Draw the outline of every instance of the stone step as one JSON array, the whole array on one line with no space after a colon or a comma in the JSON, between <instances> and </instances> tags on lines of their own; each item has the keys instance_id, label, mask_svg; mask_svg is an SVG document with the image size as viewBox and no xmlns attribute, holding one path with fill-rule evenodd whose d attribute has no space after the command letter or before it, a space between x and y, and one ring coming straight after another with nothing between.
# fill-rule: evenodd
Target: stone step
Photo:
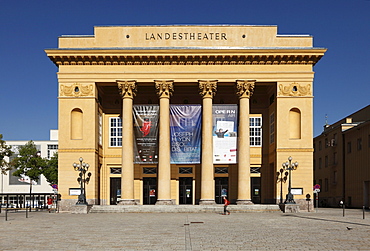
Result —
<instances>
[{"instance_id":1,"label":"stone step","mask_svg":"<svg viewBox=\"0 0 370 251\"><path fill-rule=\"evenodd\" d=\"M223 213L223 205L93 205L89 212L90 213ZM256 204L254 205L229 205L227 209L233 213L258 212L281 212L279 205Z\"/></svg>"}]
</instances>

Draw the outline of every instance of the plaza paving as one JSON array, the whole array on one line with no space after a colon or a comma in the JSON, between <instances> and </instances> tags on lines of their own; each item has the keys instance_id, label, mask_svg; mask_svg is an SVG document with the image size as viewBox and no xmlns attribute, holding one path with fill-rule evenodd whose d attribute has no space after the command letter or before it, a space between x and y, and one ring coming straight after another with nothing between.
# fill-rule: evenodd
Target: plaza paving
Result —
<instances>
[{"instance_id":1,"label":"plaza paving","mask_svg":"<svg viewBox=\"0 0 370 251\"><path fill-rule=\"evenodd\" d=\"M236 213L224 216L217 212L209 213L102 213L79 214L38 212L31 212L26 219L26 212L8 212L8 221L5 221L5 214L3 210L0 216L0 250L370 250L370 212L366 212L364 220L362 210L346 209L344 218L342 209L323 209L319 208L317 212L305 212L285 214L281 212L258 212Z\"/></svg>"}]
</instances>

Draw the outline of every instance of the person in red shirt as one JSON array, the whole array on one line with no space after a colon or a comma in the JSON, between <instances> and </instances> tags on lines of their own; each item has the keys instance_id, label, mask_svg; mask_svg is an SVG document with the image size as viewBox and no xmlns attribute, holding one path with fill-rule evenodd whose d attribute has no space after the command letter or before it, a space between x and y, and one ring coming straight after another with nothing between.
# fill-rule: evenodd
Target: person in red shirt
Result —
<instances>
[{"instance_id":1,"label":"person in red shirt","mask_svg":"<svg viewBox=\"0 0 370 251\"><path fill-rule=\"evenodd\" d=\"M53 201L53 200L50 195L47 200L48 210L50 214L50 212L52 207Z\"/></svg>"},{"instance_id":2,"label":"person in red shirt","mask_svg":"<svg viewBox=\"0 0 370 251\"><path fill-rule=\"evenodd\" d=\"M227 206L231 203L230 202L226 197L223 197L224 203L224 211L223 215L226 215L227 212L229 216L230 215L230 211L227 210Z\"/></svg>"}]
</instances>

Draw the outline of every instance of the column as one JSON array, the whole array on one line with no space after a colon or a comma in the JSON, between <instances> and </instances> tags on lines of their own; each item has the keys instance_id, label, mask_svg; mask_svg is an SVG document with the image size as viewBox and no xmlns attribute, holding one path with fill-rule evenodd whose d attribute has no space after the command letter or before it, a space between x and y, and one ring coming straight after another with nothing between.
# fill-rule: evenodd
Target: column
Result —
<instances>
[{"instance_id":1,"label":"column","mask_svg":"<svg viewBox=\"0 0 370 251\"><path fill-rule=\"evenodd\" d=\"M171 198L171 176L170 153L171 152L170 145L170 97L173 91L173 81L169 80L167 81L163 81L155 80L155 85L159 99L160 110L159 111L160 115L159 122L159 148L158 171L158 180L157 205L169 205L173 204Z\"/></svg>"},{"instance_id":2,"label":"column","mask_svg":"<svg viewBox=\"0 0 370 251\"><path fill-rule=\"evenodd\" d=\"M250 181L250 132L249 125L250 123L249 118L250 108L249 101L250 103L250 98L253 93L255 82L255 80L237 80L237 94L239 97L239 108L240 112L239 119L238 142L238 187L237 204L252 204L251 200Z\"/></svg>"},{"instance_id":3,"label":"column","mask_svg":"<svg viewBox=\"0 0 370 251\"><path fill-rule=\"evenodd\" d=\"M134 192L134 166L133 159L134 161L133 142L133 116L132 112L133 106L133 99L137 92L136 85L136 81L117 81L118 86L122 99L122 152L121 191L121 200L118 204L129 205L135 205Z\"/></svg>"},{"instance_id":4,"label":"column","mask_svg":"<svg viewBox=\"0 0 370 251\"><path fill-rule=\"evenodd\" d=\"M201 168L201 196L199 204L204 205L210 205L215 204L215 195L214 191L215 187L214 180L213 152L213 140L212 136L213 126L212 105L217 86L217 80L207 81L200 80L199 82L200 94L203 98L202 103L202 145Z\"/></svg>"}]
</instances>

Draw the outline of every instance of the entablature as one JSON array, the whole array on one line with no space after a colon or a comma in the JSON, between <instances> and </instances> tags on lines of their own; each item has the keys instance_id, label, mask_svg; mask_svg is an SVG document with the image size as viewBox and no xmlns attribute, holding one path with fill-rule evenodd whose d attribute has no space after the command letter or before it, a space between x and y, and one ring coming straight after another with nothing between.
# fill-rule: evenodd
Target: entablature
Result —
<instances>
[{"instance_id":1,"label":"entablature","mask_svg":"<svg viewBox=\"0 0 370 251\"><path fill-rule=\"evenodd\" d=\"M314 48L312 49L305 49L277 50L267 49L263 50L259 49L227 50L201 50L197 51L193 50L188 51L176 50L99 50L94 49L90 50L46 50L47 55L56 66L63 65L282 65L300 64L311 65L315 65L325 53L326 49Z\"/></svg>"}]
</instances>

